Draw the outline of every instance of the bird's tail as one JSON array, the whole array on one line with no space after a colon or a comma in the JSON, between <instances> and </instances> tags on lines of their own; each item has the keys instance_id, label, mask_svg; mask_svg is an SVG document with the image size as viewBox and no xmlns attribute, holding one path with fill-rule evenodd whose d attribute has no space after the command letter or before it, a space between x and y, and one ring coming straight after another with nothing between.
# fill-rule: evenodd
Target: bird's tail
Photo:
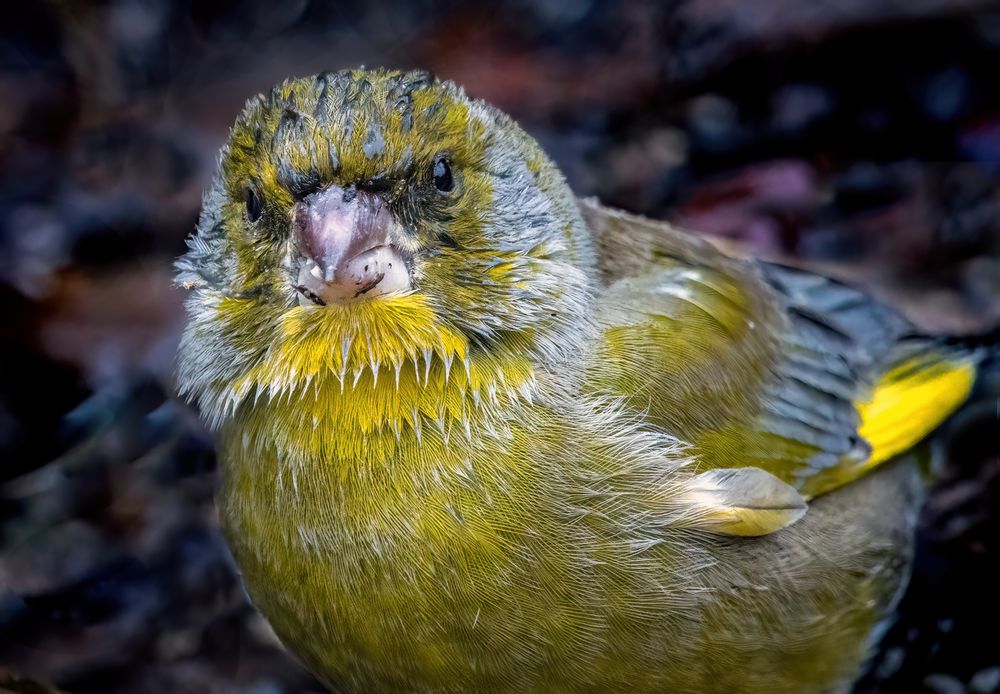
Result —
<instances>
[{"instance_id":1,"label":"bird's tail","mask_svg":"<svg viewBox=\"0 0 1000 694\"><path fill-rule=\"evenodd\" d=\"M977 378L970 399L970 403L983 399L1000 399L1000 324L985 332L977 334L949 338L944 341L948 344L967 351L976 356L977 360Z\"/></svg>"},{"instance_id":2,"label":"bird's tail","mask_svg":"<svg viewBox=\"0 0 1000 694\"><path fill-rule=\"evenodd\" d=\"M948 345L973 355L976 360L976 378L969 398L952 419L942 438L944 458L952 464L968 465L1000 455L1000 324L983 333L945 339Z\"/></svg>"}]
</instances>

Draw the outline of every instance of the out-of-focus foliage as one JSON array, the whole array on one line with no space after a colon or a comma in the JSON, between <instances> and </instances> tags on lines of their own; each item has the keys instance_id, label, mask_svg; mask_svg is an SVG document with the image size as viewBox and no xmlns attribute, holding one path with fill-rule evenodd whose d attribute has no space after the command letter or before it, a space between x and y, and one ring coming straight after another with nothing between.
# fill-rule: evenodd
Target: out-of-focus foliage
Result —
<instances>
[{"instance_id":1,"label":"out-of-focus foliage","mask_svg":"<svg viewBox=\"0 0 1000 694\"><path fill-rule=\"evenodd\" d=\"M578 193L748 244L762 253L797 260L864 284L903 309L926 330L970 333L1000 321L1000 97L994 67L1000 63L1000 9L976 0L688 1L620 3L594 0L491 3L376 1L352 5L314 0L230 3L156 0L60 1L10 4L0 25L0 582L0 665L72 692L199 691L293 692L319 688L280 649L245 599L215 526L211 442L188 409L172 397L171 370L181 319L181 294L170 287L171 263L191 230L225 132L246 98L285 77L360 64L428 68L507 110L537 137L563 168ZM990 634L1000 618L995 586L1000 585L1000 456L993 403L984 402L957 421L941 479L925 511L914 580L859 692L998 690L1000 658ZM20 677L0 672L2 686L32 691Z\"/></svg>"}]
</instances>

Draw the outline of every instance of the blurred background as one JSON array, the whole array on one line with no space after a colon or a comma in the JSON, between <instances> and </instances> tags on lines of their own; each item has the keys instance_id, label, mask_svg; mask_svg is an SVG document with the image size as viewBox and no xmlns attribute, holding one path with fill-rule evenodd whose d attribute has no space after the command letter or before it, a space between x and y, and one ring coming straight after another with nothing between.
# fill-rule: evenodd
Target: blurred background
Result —
<instances>
[{"instance_id":1,"label":"blurred background","mask_svg":"<svg viewBox=\"0 0 1000 694\"><path fill-rule=\"evenodd\" d=\"M685 0L627 3L596 0L547 0L489 3L371 0L356 5L324 1L64 0L5 5L0 46L0 690L89 692L305 692L321 690L279 647L247 602L216 526L212 497L215 480L211 442L191 410L172 395L173 358L182 322L182 293L171 287L172 261L182 252L227 130L247 98L286 77L351 66L425 67L510 111L550 152L578 192L703 233L742 241L763 255L790 258L868 287L930 332L980 332L1000 320L1000 5L976 0ZM944 468L921 518L916 572L858 692L1000 692L1000 437L995 404L987 399L969 408L943 443Z\"/></svg>"}]
</instances>

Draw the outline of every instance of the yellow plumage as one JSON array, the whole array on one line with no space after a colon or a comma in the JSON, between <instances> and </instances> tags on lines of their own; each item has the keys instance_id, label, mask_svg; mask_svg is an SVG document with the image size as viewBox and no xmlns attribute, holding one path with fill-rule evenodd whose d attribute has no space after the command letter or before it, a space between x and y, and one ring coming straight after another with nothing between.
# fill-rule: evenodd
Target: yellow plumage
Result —
<instances>
[{"instance_id":1,"label":"yellow plumage","mask_svg":"<svg viewBox=\"0 0 1000 694\"><path fill-rule=\"evenodd\" d=\"M858 432L870 445L872 450L865 466L869 468L907 451L933 431L965 401L972 389L976 376L975 361L969 357L944 358L933 354L926 358L909 359L887 371L878 381L869 399L856 403L861 420Z\"/></svg>"}]
</instances>

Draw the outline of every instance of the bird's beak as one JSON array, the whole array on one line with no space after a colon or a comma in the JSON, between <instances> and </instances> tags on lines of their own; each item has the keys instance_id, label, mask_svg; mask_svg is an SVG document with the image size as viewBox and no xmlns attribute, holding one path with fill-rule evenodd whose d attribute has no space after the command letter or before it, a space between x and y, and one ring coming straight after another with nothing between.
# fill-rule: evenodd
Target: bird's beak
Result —
<instances>
[{"instance_id":1,"label":"bird's beak","mask_svg":"<svg viewBox=\"0 0 1000 694\"><path fill-rule=\"evenodd\" d=\"M292 224L295 242L301 258L297 284L301 305L347 303L405 291L410 288L409 269L403 251L393 243L394 235L398 238L395 221L384 200L375 193L330 186L307 196L292 208Z\"/></svg>"}]
</instances>

